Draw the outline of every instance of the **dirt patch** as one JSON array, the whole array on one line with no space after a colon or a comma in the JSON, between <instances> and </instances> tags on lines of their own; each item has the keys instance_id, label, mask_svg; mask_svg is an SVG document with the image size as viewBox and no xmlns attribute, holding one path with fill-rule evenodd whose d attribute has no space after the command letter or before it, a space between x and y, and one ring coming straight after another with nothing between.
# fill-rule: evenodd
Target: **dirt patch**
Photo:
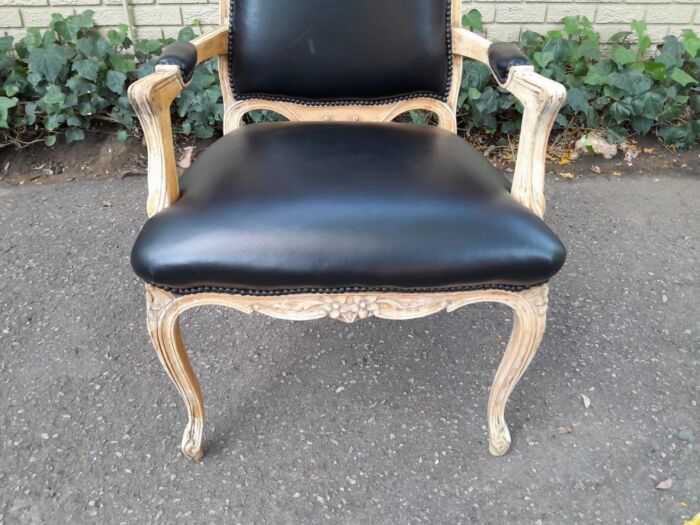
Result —
<instances>
[{"instance_id":1,"label":"dirt patch","mask_svg":"<svg viewBox=\"0 0 700 525\"><path fill-rule=\"evenodd\" d=\"M586 176L607 176L611 177L634 176L650 176L654 177L686 175L700 177L700 148L695 148L688 150L675 151L651 138L642 138L637 141L629 143L636 157L626 159L624 153L620 152L614 158L607 160L602 157L585 155L574 161L567 163L560 160L549 162L547 166L548 172L563 178L571 179Z\"/></svg>"},{"instance_id":2,"label":"dirt patch","mask_svg":"<svg viewBox=\"0 0 700 525\"><path fill-rule=\"evenodd\" d=\"M93 132L88 134L85 140L68 144L61 142L52 147L47 147L42 144L34 144L21 150L6 148L0 150L0 181L13 184L38 184L79 179L90 179L119 177L133 172L145 174L146 150L139 139L130 139L125 142L118 141L114 133L102 132Z\"/></svg>"},{"instance_id":3,"label":"dirt patch","mask_svg":"<svg viewBox=\"0 0 700 525\"><path fill-rule=\"evenodd\" d=\"M131 138L124 142L117 141L115 133L107 131L90 132L85 140L69 144L60 143L52 147L36 144L21 150L0 149L0 182L12 184L43 184L53 182L86 179L115 178L146 175L146 149L140 138ZM639 152L638 158L627 163L621 154L609 161L599 157L583 157L573 162L561 164L558 160L549 161L547 168L548 173L571 180L582 176L611 176L615 177L633 175L655 176L674 175L689 175L700 176L700 147L687 151L675 152L650 139L643 139L636 146ZM193 159L211 144L211 140L197 142L187 141L178 145L176 156L186 166L189 156ZM500 168L512 172L514 166L513 162L496 162ZM187 147L192 147L192 155L187 151Z\"/></svg>"}]
</instances>

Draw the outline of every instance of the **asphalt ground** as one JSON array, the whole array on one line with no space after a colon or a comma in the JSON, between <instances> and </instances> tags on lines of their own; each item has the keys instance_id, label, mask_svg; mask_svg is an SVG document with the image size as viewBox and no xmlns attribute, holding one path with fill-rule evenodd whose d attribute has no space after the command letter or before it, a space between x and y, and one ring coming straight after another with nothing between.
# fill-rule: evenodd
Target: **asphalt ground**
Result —
<instances>
[{"instance_id":1,"label":"asphalt ground","mask_svg":"<svg viewBox=\"0 0 700 525\"><path fill-rule=\"evenodd\" d=\"M145 179L68 182L34 186L0 186L0 523L354 523L680 524L700 511L700 179L665 173L640 177L584 177L574 181L547 179L548 222L569 247L569 262L551 284L549 327L538 355L512 395L506 414L514 441L509 454L497 459L488 454L485 412L490 383L508 337L512 315L505 306L479 305L414 321L401 322L370 319L349 326L332 320L292 323L215 308L199 309L183 317L183 333L203 388L207 410L204 461L192 463L177 450L186 418L183 405L156 358L146 334L144 290L127 263L130 247L145 216ZM669 478L673 485L665 491L654 487Z\"/></svg>"}]
</instances>

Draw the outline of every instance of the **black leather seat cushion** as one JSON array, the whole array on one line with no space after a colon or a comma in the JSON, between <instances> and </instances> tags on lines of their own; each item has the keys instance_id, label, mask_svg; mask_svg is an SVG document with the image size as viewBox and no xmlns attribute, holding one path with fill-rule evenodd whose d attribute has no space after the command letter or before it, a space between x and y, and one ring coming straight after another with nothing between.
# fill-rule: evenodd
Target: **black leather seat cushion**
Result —
<instances>
[{"instance_id":1,"label":"black leather seat cushion","mask_svg":"<svg viewBox=\"0 0 700 525\"><path fill-rule=\"evenodd\" d=\"M529 286L545 282L562 267L566 251L552 230L509 195L507 179L478 152L458 136L436 128L406 124L308 123L281 122L248 126L224 136L205 151L181 177L181 199L146 222L132 250L132 264L137 274L151 284L184 290L205 287L248 291L290 293L312 289L425 289L487 285Z\"/></svg>"},{"instance_id":2,"label":"black leather seat cushion","mask_svg":"<svg viewBox=\"0 0 700 525\"><path fill-rule=\"evenodd\" d=\"M444 100L447 95L451 61L450 0L232 0L230 6L229 61L233 92L237 99L255 98L293 100L311 104L333 101L354 101L368 103L400 97L425 96Z\"/></svg>"}]
</instances>

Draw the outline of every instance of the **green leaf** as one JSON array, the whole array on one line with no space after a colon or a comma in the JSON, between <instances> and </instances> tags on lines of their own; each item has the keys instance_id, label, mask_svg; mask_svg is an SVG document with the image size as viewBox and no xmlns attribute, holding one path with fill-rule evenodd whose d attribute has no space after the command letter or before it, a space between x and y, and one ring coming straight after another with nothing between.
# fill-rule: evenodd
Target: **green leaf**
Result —
<instances>
[{"instance_id":1,"label":"green leaf","mask_svg":"<svg viewBox=\"0 0 700 525\"><path fill-rule=\"evenodd\" d=\"M71 128L65 131L66 141L69 143L76 141L82 140L85 138L85 134L83 130L78 128Z\"/></svg>"},{"instance_id":2,"label":"green leaf","mask_svg":"<svg viewBox=\"0 0 700 525\"><path fill-rule=\"evenodd\" d=\"M586 75L584 79L585 84L594 86L607 84L609 80L609 76L611 72L611 69L609 65L603 63L599 63L591 67Z\"/></svg>"},{"instance_id":3,"label":"green leaf","mask_svg":"<svg viewBox=\"0 0 700 525\"><path fill-rule=\"evenodd\" d=\"M622 128L608 127L607 130L606 137L609 143L616 145L622 143L626 139L627 135Z\"/></svg>"},{"instance_id":4,"label":"green leaf","mask_svg":"<svg viewBox=\"0 0 700 525\"><path fill-rule=\"evenodd\" d=\"M468 90L468 98L472 100L477 100L481 98L481 93L478 89L471 87Z\"/></svg>"},{"instance_id":5,"label":"green leaf","mask_svg":"<svg viewBox=\"0 0 700 525\"><path fill-rule=\"evenodd\" d=\"M641 37L645 32L647 28L647 26L646 22L633 19L632 23L631 21L631 26L633 30L637 35L639 37Z\"/></svg>"},{"instance_id":6,"label":"green leaf","mask_svg":"<svg viewBox=\"0 0 700 525\"><path fill-rule=\"evenodd\" d=\"M652 119L657 119L663 110L664 102L664 98L661 94L654 92L647 92L639 97L635 97L632 101L633 110L636 115Z\"/></svg>"},{"instance_id":7,"label":"green leaf","mask_svg":"<svg viewBox=\"0 0 700 525\"><path fill-rule=\"evenodd\" d=\"M626 71L622 73L614 73L610 75L609 84L612 86L622 90L633 96L640 95L650 89L653 83L651 78L644 74L634 71Z\"/></svg>"},{"instance_id":8,"label":"green leaf","mask_svg":"<svg viewBox=\"0 0 700 525\"><path fill-rule=\"evenodd\" d=\"M48 87L46 92L42 99L46 104L53 105L58 105L62 104L65 100L65 95L57 85L52 85Z\"/></svg>"},{"instance_id":9,"label":"green leaf","mask_svg":"<svg viewBox=\"0 0 700 525\"><path fill-rule=\"evenodd\" d=\"M536 63L542 68L544 68L550 63L554 60L554 53L550 51L544 52L538 52L534 53L533 57Z\"/></svg>"},{"instance_id":10,"label":"green leaf","mask_svg":"<svg viewBox=\"0 0 700 525\"><path fill-rule=\"evenodd\" d=\"M36 47L30 50L28 60L28 70L45 78L48 82L53 83L57 80L63 68L74 55L74 52L68 47L60 46L56 44L51 44L45 48Z\"/></svg>"},{"instance_id":11,"label":"green leaf","mask_svg":"<svg viewBox=\"0 0 700 525\"><path fill-rule=\"evenodd\" d=\"M116 135L118 141L123 142L127 140L128 135L127 131L122 129L123 130L119 130Z\"/></svg>"},{"instance_id":12,"label":"green leaf","mask_svg":"<svg viewBox=\"0 0 700 525\"><path fill-rule=\"evenodd\" d=\"M75 95L80 96L90 93L94 92L96 89L96 85L79 76L75 75L66 81L66 85Z\"/></svg>"},{"instance_id":13,"label":"green leaf","mask_svg":"<svg viewBox=\"0 0 700 525\"><path fill-rule=\"evenodd\" d=\"M121 72L117 71L109 70L106 75L106 85L113 93L119 94L124 91L124 84L127 78L125 74Z\"/></svg>"},{"instance_id":14,"label":"green leaf","mask_svg":"<svg viewBox=\"0 0 700 525\"><path fill-rule=\"evenodd\" d=\"M128 36L126 31L118 30L109 30L107 33L107 39L110 44L115 47L122 46L126 41Z\"/></svg>"},{"instance_id":15,"label":"green leaf","mask_svg":"<svg viewBox=\"0 0 700 525\"><path fill-rule=\"evenodd\" d=\"M161 53L163 46L161 40L151 39L137 41L134 45L134 51L136 55L139 60L143 61L147 60L152 57Z\"/></svg>"},{"instance_id":16,"label":"green leaf","mask_svg":"<svg viewBox=\"0 0 700 525\"><path fill-rule=\"evenodd\" d=\"M654 80L661 81L666 78L666 66L660 62L650 61L646 61L644 64L645 70Z\"/></svg>"},{"instance_id":17,"label":"green leaf","mask_svg":"<svg viewBox=\"0 0 700 525\"><path fill-rule=\"evenodd\" d=\"M67 117L66 121L66 125L76 127L74 126L79 126L81 123L81 118L73 114L72 114Z\"/></svg>"},{"instance_id":18,"label":"green leaf","mask_svg":"<svg viewBox=\"0 0 700 525\"><path fill-rule=\"evenodd\" d=\"M666 142L670 144L675 144L684 141L686 133L685 127L664 126L659 131L659 136Z\"/></svg>"},{"instance_id":19,"label":"green leaf","mask_svg":"<svg viewBox=\"0 0 700 525\"><path fill-rule=\"evenodd\" d=\"M79 103L76 109L79 115L83 116L88 117L94 113L95 112L95 108L90 103L86 102L82 102L80 103Z\"/></svg>"},{"instance_id":20,"label":"green leaf","mask_svg":"<svg viewBox=\"0 0 700 525\"><path fill-rule=\"evenodd\" d=\"M44 141L45 145L50 147L54 145L56 142L56 135L50 135L46 137L45 136Z\"/></svg>"},{"instance_id":21,"label":"green leaf","mask_svg":"<svg viewBox=\"0 0 700 525\"><path fill-rule=\"evenodd\" d=\"M481 90L490 84L492 76L491 68L479 62L471 62L469 63L465 63L465 66L463 74L462 87L474 87Z\"/></svg>"},{"instance_id":22,"label":"green leaf","mask_svg":"<svg viewBox=\"0 0 700 525\"><path fill-rule=\"evenodd\" d=\"M543 53L549 52L553 53L554 61L559 62L563 62L569 54L569 41L564 39L560 37L550 38L550 39L546 41L542 48Z\"/></svg>"},{"instance_id":23,"label":"green leaf","mask_svg":"<svg viewBox=\"0 0 700 525\"><path fill-rule=\"evenodd\" d=\"M18 99L16 97L8 98L9 97L0 96L0 128L8 129L8 125L9 109L17 106Z\"/></svg>"},{"instance_id":24,"label":"green leaf","mask_svg":"<svg viewBox=\"0 0 700 525\"><path fill-rule=\"evenodd\" d=\"M4 54L11 50L12 50L14 38L11 36L4 36L0 37L0 54Z\"/></svg>"},{"instance_id":25,"label":"green leaf","mask_svg":"<svg viewBox=\"0 0 700 525\"><path fill-rule=\"evenodd\" d=\"M526 48L535 47L540 47L544 41L544 37L540 34L534 31L526 30L521 35L519 41L522 47Z\"/></svg>"},{"instance_id":26,"label":"green leaf","mask_svg":"<svg viewBox=\"0 0 700 525\"><path fill-rule=\"evenodd\" d=\"M463 89L461 89L458 96L457 103L457 107L458 109L463 108L468 97L468 92Z\"/></svg>"},{"instance_id":27,"label":"green leaf","mask_svg":"<svg viewBox=\"0 0 700 525\"><path fill-rule=\"evenodd\" d=\"M94 11L87 9L81 13L73 15L67 17L67 22L70 27L75 30L87 29L91 29L95 26L94 21Z\"/></svg>"},{"instance_id":28,"label":"green leaf","mask_svg":"<svg viewBox=\"0 0 700 525\"><path fill-rule=\"evenodd\" d=\"M46 130L52 131L55 130L61 126L61 124L65 122L65 116L59 113L53 113L44 118L42 122Z\"/></svg>"},{"instance_id":29,"label":"green leaf","mask_svg":"<svg viewBox=\"0 0 700 525\"><path fill-rule=\"evenodd\" d=\"M613 61L620 66L624 66L636 60L637 56L633 51L623 46L614 46L612 53Z\"/></svg>"},{"instance_id":30,"label":"green leaf","mask_svg":"<svg viewBox=\"0 0 700 525\"><path fill-rule=\"evenodd\" d=\"M27 35L20 39L15 48L18 54L23 59L27 57L31 49L41 46L42 38L40 31L36 28L31 27L27 29Z\"/></svg>"},{"instance_id":31,"label":"green leaf","mask_svg":"<svg viewBox=\"0 0 700 525\"><path fill-rule=\"evenodd\" d=\"M656 61L664 64L669 69L682 66L683 62L681 57L683 50L681 43L675 36L670 35L664 38L664 42L659 53L655 59Z\"/></svg>"},{"instance_id":32,"label":"green leaf","mask_svg":"<svg viewBox=\"0 0 700 525\"><path fill-rule=\"evenodd\" d=\"M638 53L639 57L643 57L651 46L652 42L651 38L647 35L644 35L639 38L638 47Z\"/></svg>"},{"instance_id":33,"label":"green leaf","mask_svg":"<svg viewBox=\"0 0 700 525\"><path fill-rule=\"evenodd\" d=\"M471 9L467 14L462 17L462 26L465 28L478 31L482 33L484 32L481 13L476 9Z\"/></svg>"},{"instance_id":34,"label":"green leaf","mask_svg":"<svg viewBox=\"0 0 700 525\"><path fill-rule=\"evenodd\" d=\"M587 93L583 89L574 87L568 90L567 99L567 103L573 111L579 111L584 112L588 110L590 106L589 106Z\"/></svg>"},{"instance_id":35,"label":"green leaf","mask_svg":"<svg viewBox=\"0 0 700 525\"><path fill-rule=\"evenodd\" d=\"M601 56L600 45L597 40L590 39L586 39L577 47L576 51L578 56L590 59L591 60L598 60Z\"/></svg>"},{"instance_id":36,"label":"green leaf","mask_svg":"<svg viewBox=\"0 0 700 525\"><path fill-rule=\"evenodd\" d=\"M100 68L101 63L97 58L91 57L86 59L73 61L72 69L78 73L84 78L92 81L96 81Z\"/></svg>"},{"instance_id":37,"label":"green leaf","mask_svg":"<svg viewBox=\"0 0 700 525\"><path fill-rule=\"evenodd\" d=\"M177 41L184 41L188 42L192 40L198 36L194 32L192 28L188 26L181 28L178 34Z\"/></svg>"},{"instance_id":38,"label":"green leaf","mask_svg":"<svg viewBox=\"0 0 700 525\"><path fill-rule=\"evenodd\" d=\"M481 93L481 97L473 103L474 108L481 113L487 114L496 113L498 109L498 92L494 88L489 86Z\"/></svg>"},{"instance_id":39,"label":"green leaf","mask_svg":"<svg viewBox=\"0 0 700 525\"><path fill-rule=\"evenodd\" d=\"M113 54L109 60L113 70L118 71L123 73L127 73L136 70L136 65L133 56L125 55Z\"/></svg>"},{"instance_id":40,"label":"green leaf","mask_svg":"<svg viewBox=\"0 0 700 525\"><path fill-rule=\"evenodd\" d=\"M572 36L579 36L582 32L579 16L566 16L561 20L565 27L564 31L568 34Z\"/></svg>"},{"instance_id":41,"label":"green leaf","mask_svg":"<svg viewBox=\"0 0 700 525\"><path fill-rule=\"evenodd\" d=\"M631 102L627 99L623 99L623 100L615 102L611 105L607 113L611 117L619 124L628 121L632 117L633 113L633 108Z\"/></svg>"},{"instance_id":42,"label":"green leaf","mask_svg":"<svg viewBox=\"0 0 700 525\"><path fill-rule=\"evenodd\" d=\"M693 30L687 29L682 31L682 44L685 50L690 56L692 58L696 57L700 48L700 39Z\"/></svg>"},{"instance_id":43,"label":"green leaf","mask_svg":"<svg viewBox=\"0 0 700 525\"><path fill-rule=\"evenodd\" d=\"M698 82L697 80L681 69L677 67L672 71L671 78L678 83L685 87L690 84L697 84Z\"/></svg>"},{"instance_id":44,"label":"green leaf","mask_svg":"<svg viewBox=\"0 0 700 525\"><path fill-rule=\"evenodd\" d=\"M600 110L604 108L609 104L610 104L611 100L610 98L603 96L596 98L592 105L595 109Z\"/></svg>"},{"instance_id":45,"label":"green leaf","mask_svg":"<svg viewBox=\"0 0 700 525\"><path fill-rule=\"evenodd\" d=\"M613 34L608 40L612 43L619 43L617 44L624 42L627 38L633 34L632 32L628 31L624 31Z\"/></svg>"},{"instance_id":46,"label":"green leaf","mask_svg":"<svg viewBox=\"0 0 700 525\"><path fill-rule=\"evenodd\" d=\"M654 120L650 118L642 116L634 116L632 119L632 127L638 134L645 135L649 133L654 124Z\"/></svg>"}]
</instances>

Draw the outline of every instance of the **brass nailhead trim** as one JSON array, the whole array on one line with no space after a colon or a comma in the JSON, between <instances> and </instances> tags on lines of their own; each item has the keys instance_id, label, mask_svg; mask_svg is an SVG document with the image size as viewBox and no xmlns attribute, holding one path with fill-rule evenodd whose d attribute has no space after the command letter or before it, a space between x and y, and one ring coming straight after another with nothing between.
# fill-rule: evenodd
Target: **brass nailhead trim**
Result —
<instances>
[{"instance_id":1,"label":"brass nailhead trim","mask_svg":"<svg viewBox=\"0 0 700 525\"><path fill-rule=\"evenodd\" d=\"M517 292L526 290L546 283L541 283L533 285L513 285L493 284L471 285L447 287L412 288L406 289L395 287L349 287L327 288L297 288L277 290L258 290L222 287L206 286L187 288L179 288L164 286L153 283L148 283L159 288L178 295L187 295L210 292L249 296L274 296L308 294L325 294L362 293L379 293L383 292L394 293L439 293L484 290L499 290Z\"/></svg>"}]
</instances>

